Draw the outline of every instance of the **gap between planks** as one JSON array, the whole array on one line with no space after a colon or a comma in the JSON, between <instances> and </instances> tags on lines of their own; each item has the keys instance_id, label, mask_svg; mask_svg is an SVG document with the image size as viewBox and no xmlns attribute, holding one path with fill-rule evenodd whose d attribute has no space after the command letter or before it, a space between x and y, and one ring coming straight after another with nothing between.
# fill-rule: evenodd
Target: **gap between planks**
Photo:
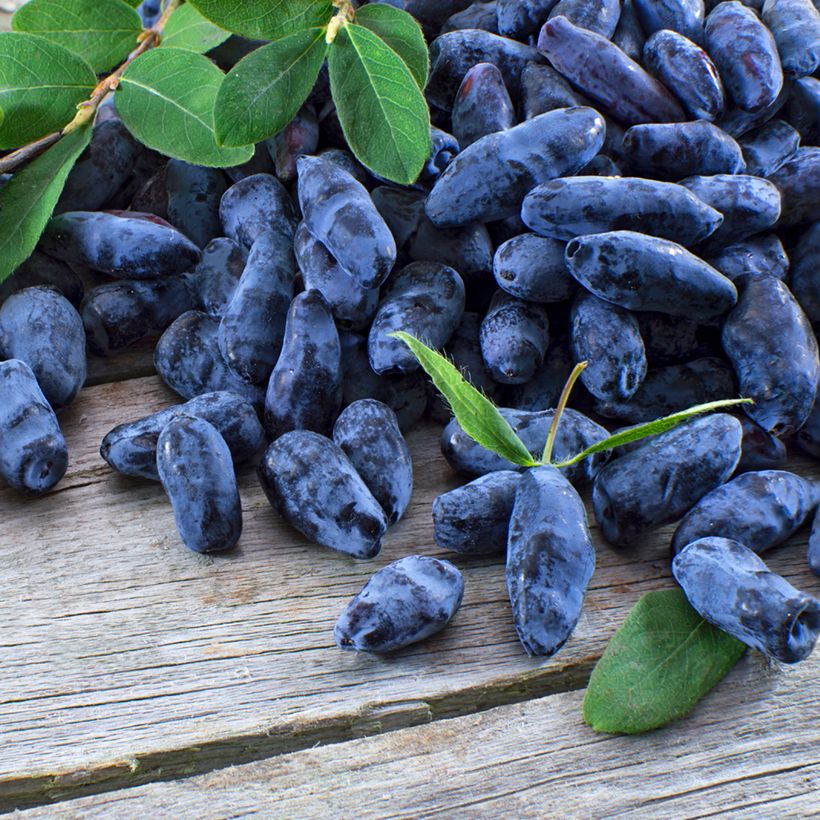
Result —
<instances>
[{"instance_id":1,"label":"gap between planks","mask_svg":"<svg viewBox=\"0 0 820 820\"><path fill-rule=\"evenodd\" d=\"M437 494L459 483L439 454L436 427L423 424L409 436L418 481L407 517L388 534L382 554L372 562L359 562L308 544L273 513L248 467L239 472L246 528L236 553L214 559L189 553L179 544L170 508L159 485L116 477L98 457L99 440L113 425L179 401L154 376L88 388L62 418L71 454L70 472L55 494L39 500L22 500L8 489L0 490L4 528L0 540L0 771L0 806L9 808L202 772L233 764L427 722L582 686L611 634L643 591L670 585L668 563L669 526L647 537L639 549L623 552L605 546L593 528L599 558L582 619L570 642L553 659L530 659L522 654L510 619L501 556L467 559L442 552L433 545L430 503ZM387 659L340 652L332 643L332 626L341 608L376 569L410 551L449 557L466 573L465 605L449 628L435 638ZM819 584L806 570L804 533L766 559L795 584L817 593ZM818 466L803 459L794 467L817 478Z\"/></svg>"},{"instance_id":2,"label":"gap between planks","mask_svg":"<svg viewBox=\"0 0 820 820\"><path fill-rule=\"evenodd\" d=\"M433 818L649 817L761 816L802 817L816 813L820 781L820 716L815 691L820 662L817 657L791 668L770 667L761 656L751 653L683 720L641 737L597 736L580 719L581 692L561 694L359 740L299 752L179 781L154 784L70 801L50 808L21 812L21 819L93 820L110 817L126 820L159 817L235 818L268 813L307 820L329 817L381 820L400 817Z\"/></svg>"}]
</instances>

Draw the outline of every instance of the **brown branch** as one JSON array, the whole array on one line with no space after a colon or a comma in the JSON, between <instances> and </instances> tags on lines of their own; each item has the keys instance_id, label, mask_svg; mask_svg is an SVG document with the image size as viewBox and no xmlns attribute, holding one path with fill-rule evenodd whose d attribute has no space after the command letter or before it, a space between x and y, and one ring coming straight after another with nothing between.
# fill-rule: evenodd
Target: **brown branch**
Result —
<instances>
[{"instance_id":1,"label":"brown branch","mask_svg":"<svg viewBox=\"0 0 820 820\"><path fill-rule=\"evenodd\" d=\"M60 131L54 132L13 151L0 159L0 173L10 173L23 164L35 158L57 142L65 135L90 122L94 117L99 106L108 94L116 89L125 71L131 63L144 53L160 43L162 32L171 14L180 4L181 0L170 0L161 16L152 28L143 31L139 44L118 68L97 84L89 99L79 104L77 113L73 120Z\"/></svg>"}]
</instances>

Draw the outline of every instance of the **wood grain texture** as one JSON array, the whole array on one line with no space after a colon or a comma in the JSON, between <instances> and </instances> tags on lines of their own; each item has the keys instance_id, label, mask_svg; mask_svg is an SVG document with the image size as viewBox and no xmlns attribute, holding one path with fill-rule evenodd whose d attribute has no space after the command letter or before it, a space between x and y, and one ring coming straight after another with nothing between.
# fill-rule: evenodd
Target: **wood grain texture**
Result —
<instances>
[{"instance_id":1,"label":"wood grain texture","mask_svg":"<svg viewBox=\"0 0 820 820\"><path fill-rule=\"evenodd\" d=\"M418 480L407 517L389 533L380 557L363 563L309 544L279 519L266 501L249 466L239 475L246 527L238 549L231 556L208 558L188 552L178 540L170 507L159 486L113 475L96 453L101 437L114 425L177 401L154 377L87 388L62 418L71 454L70 472L52 495L29 501L6 489L0 490L0 624L0 806L12 807L181 775L458 715L582 686L612 632L643 591L669 585L668 548L671 527L658 531L634 552L613 551L593 532L600 555L581 622L567 646L550 660L529 659L522 654L511 622L504 584L502 558L465 559L448 555L466 574L465 604L449 628L431 640L387 658L343 653L333 646L332 626L343 605L378 567L409 553L444 555L433 544L430 505L434 495L459 483L439 454L436 428L422 427L409 436ZM816 594L820 585L805 569L805 533L771 555L770 566ZM817 465L802 461L798 469L819 476Z\"/></svg>"},{"instance_id":2,"label":"wood grain texture","mask_svg":"<svg viewBox=\"0 0 820 820\"><path fill-rule=\"evenodd\" d=\"M640 738L595 735L580 719L581 692L560 694L383 735L300 752L183 780L124 790L21 813L21 818L76 820L115 817L119 820L141 820L146 817L238 818L257 814L301 818L531 818L640 817L663 818L722 816L759 817L805 817L816 814L820 789L820 718L816 684L820 669L818 656L796 667L770 667L760 655L749 654L686 719Z\"/></svg>"}]
</instances>

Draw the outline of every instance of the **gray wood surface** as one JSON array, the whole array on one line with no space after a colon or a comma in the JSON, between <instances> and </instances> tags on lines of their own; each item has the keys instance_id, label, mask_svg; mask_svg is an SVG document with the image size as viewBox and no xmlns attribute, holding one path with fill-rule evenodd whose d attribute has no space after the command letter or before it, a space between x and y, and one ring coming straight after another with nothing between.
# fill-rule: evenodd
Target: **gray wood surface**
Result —
<instances>
[{"instance_id":1,"label":"gray wood surface","mask_svg":"<svg viewBox=\"0 0 820 820\"><path fill-rule=\"evenodd\" d=\"M820 712L816 687L820 664L817 656L794 668L770 668L760 655L747 655L722 683L682 722L640 737L598 736L582 723L580 713L581 692L558 694L473 715L296 753L187 779L103 794L21 814L22 818L141 820L146 817L234 818L255 815L295 818L541 818L632 817L667 818L720 816L757 817L808 817L818 813L820 788Z\"/></svg>"},{"instance_id":2,"label":"gray wood surface","mask_svg":"<svg viewBox=\"0 0 820 820\"><path fill-rule=\"evenodd\" d=\"M332 643L332 626L343 605L378 567L407 553L443 554L433 546L430 504L434 495L458 483L439 454L436 429L424 426L409 436L418 480L408 516L388 534L381 556L361 563L310 544L283 523L268 505L249 466L240 473L246 528L236 553L213 559L189 553L178 540L170 507L159 486L115 476L98 457L99 440L113 425L177 401L154 376L88 388L62 418L71 453L70 473L53 494L38 500L24 499L7 489L0 490L0 624L0 806L11 807L178 776L454 716L582 686L611 634L643 591L668 585L668 527L651 536L639 549L624 553L599 544L599 560L582 619L570 643L551 660L525 658L510 622L501 558L453 559L464 570L467 587L464 606L450 627L434 639L386 659L340 652ZM803 534L771 556L770 565L798 585L817 592L820 584L807 572ZM819 477L818 466L802 460L797 469Z\"/></svg>"}]
</instances>

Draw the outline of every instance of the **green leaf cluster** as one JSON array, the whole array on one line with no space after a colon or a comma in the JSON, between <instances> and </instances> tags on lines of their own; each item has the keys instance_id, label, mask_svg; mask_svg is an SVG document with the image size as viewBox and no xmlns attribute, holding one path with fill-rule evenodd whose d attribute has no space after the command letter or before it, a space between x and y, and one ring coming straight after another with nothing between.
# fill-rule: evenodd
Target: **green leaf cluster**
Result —
<instances>
[{"instance_id":1,"label":"green leaf cluster","mask_svg":"<svg viewBox=\"0 0 820 820\"><path fill-rule=\"evenodd\" d=\"M374 4L355 11L349 3L338 1L335 6L326 0L307 2L295 0L259 0L238 4L207 0L191 0L191 5L214 24L249 37L260 37L273 41L246 56L227 74L216 98L214 116L216 141L222 146L242 146L271 137L287 125L307 99L326 59L332 95L345 137L356 158L378 175L403 184L415 182L431 150L429 112L422 92L428 75L428 54L422 31L410 14L390 6Z\"/></svg>"}]
</instances>

